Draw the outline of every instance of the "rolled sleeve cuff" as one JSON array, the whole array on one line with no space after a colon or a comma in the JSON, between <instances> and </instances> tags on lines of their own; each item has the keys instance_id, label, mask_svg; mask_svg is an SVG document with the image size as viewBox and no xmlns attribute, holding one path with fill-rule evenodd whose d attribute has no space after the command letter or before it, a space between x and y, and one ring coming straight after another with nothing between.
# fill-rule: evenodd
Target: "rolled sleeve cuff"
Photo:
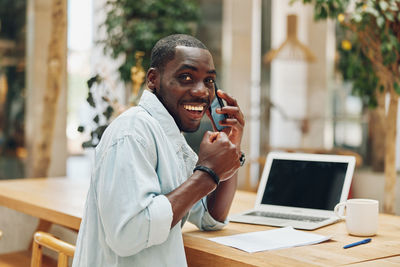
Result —
<instances>
[{"instance_id":1,"label":"rolled sleeve cuff","mask_svg":"<svg viewBox=\"0 0 400 267\"><path fill-rule=\"evenodd\" d=\"M148 242L147 247L160 244L164 242L168 237L170 230L173 217L172 207L167 197L163 195L159 195L154 198L152 203L148 207L149 214L150 220L149 225L150 225Z\"/></svg>"},{"instance_id":2,"label":"rolled sleeve cuff","mask_svg":"<svg viewBox=\"0 0 400 267\"><path fill-rule=\"evenodd\" d=\"M229 223L229 221L227 218L224 222L220 222L214 219L208 211L205 211L203 216L202 219L202 230L209 231L219 230L221 229Z\"/></svg>"}]
</instances>

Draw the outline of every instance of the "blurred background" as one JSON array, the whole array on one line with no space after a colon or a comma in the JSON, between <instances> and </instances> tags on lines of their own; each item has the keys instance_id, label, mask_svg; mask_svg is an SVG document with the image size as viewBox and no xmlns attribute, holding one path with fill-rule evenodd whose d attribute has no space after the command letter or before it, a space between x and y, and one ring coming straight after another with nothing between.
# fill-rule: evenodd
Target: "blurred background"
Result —
<instances>
[{"instance_id":1,"label":"blurred background","mask_svg":"<svg viewBox=\"0 0 400 267\"><path fill-rule=\"evenodd\" d=\"M399 29L400 13L388 2L388 6L368 6L358 1L349 6L329 3L346 1L327 1L323 4L305 4L301 1L277 0L189 0L147 1L63 0L56 7L51 0L0 0L0 179L66 176L82 179L90 179L94 148L108 124L119 114L128 108L137 104L144 87L144 75L148 67L150 50L158 39L172 33L189 33L200 39L211 51L217 71L220 88L235 96L245 116L246 124L242 148L247 156L247 163L240 171L239 189L255 191L268 151L277 151L354 155L357 159L357 167L353 180L351 196L379 199L383 210L385 192L398 196L388 212L400 214L399 183L393 188L385 188L385 165L395 170L390 179L398 180L397 172L400 168L400 145L399 130L389 142L384 133L396 127L398 108L388 104L400 94L399 78L381 77L375 73L374 62L363 46L364 39L357 29L366 23L368 16L375 16L373 26L378 30L392 24ZM394 29L388 37L380 36L382 64L398 66L392 74L398 73L400 44L400 38ZM0 224L4 225L10 219L28 229L34 218L0 207ZM205 117L199 132L184 135L195 152L205 130L210 128L210 122ZM67 23L61 24L54 12L56 8L67 10ZM15 250L24 241L16 240L14 245L0 246L0 252ZM385 155L393 150L396 156L393 162L385 163Z\"/></svg>"}]
</instances>

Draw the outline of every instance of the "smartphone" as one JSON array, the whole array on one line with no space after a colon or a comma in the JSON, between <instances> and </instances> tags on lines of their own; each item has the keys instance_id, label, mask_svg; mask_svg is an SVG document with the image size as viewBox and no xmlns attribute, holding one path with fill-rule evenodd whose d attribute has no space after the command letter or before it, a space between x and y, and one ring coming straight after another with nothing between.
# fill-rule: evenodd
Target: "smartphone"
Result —
<instances>
[{"instance_id":1,"label":"smartphone","mask_svg":"<svg viewBox=\"0 0 400 267\"><path fill-rule=\"evenodd\" d=\"M225 128L227 127L225 126L221 126L219 122L227 118L227 115L225 114L220 114L216 113L216 109L224 107L224 105L223 101L217 94L217 92L218 88L216 83L214 83L215 91L215 97L210 107L210 111L212 119L215 125L217 130L220 131Z\"/></svg>"}]
</instances>

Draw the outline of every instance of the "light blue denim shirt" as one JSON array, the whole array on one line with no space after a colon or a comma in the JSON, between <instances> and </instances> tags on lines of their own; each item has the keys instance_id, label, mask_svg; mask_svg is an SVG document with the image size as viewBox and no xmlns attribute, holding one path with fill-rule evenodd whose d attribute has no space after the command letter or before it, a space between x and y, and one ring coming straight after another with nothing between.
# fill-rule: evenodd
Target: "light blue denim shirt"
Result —
<instances>
[{"instance_id":1,"label":"light blue denim shirt","mask_svg":"<svg viewBox=\"0 0 400 267\"><path fill-rule=\"evenodd\" d=\"M181 228L186 218L202 230L216 230L222 228L227 222L221 223L213 219L205 209L200 201L192 207L191 211L181 222L170 228L173 215L170 202L165 195L175 189L191 176L198 158L188 145L172 117L153 93L145 90L138 106L131 108L122 114L109 125L96 149L94 166L83 218L79 232L73 266L92 267L170 266L187 266L181 232Z\"/></svg>"}]
</instances>

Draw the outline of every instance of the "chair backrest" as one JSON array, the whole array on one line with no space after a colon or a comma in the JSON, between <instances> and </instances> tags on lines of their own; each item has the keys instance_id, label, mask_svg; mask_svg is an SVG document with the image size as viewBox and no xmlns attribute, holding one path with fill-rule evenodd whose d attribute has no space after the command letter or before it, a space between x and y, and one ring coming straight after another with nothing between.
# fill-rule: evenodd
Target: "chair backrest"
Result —
<instances>
[{"instance_id":1,"label":"chair backrest","mask_svg":"<svg viewBox=\"0 0 400 267\"><path fill-rule=\"evenodd\" d=\"M55 251L58 252L58 267L67 267L68 263L68 257L73 257L75 250L75 246L70 244L55 237L47 233L39 231L34 234L32 254L31 267L41 267L42 261L42 248L43 246Z\"/></svg>"}]
</instances>

